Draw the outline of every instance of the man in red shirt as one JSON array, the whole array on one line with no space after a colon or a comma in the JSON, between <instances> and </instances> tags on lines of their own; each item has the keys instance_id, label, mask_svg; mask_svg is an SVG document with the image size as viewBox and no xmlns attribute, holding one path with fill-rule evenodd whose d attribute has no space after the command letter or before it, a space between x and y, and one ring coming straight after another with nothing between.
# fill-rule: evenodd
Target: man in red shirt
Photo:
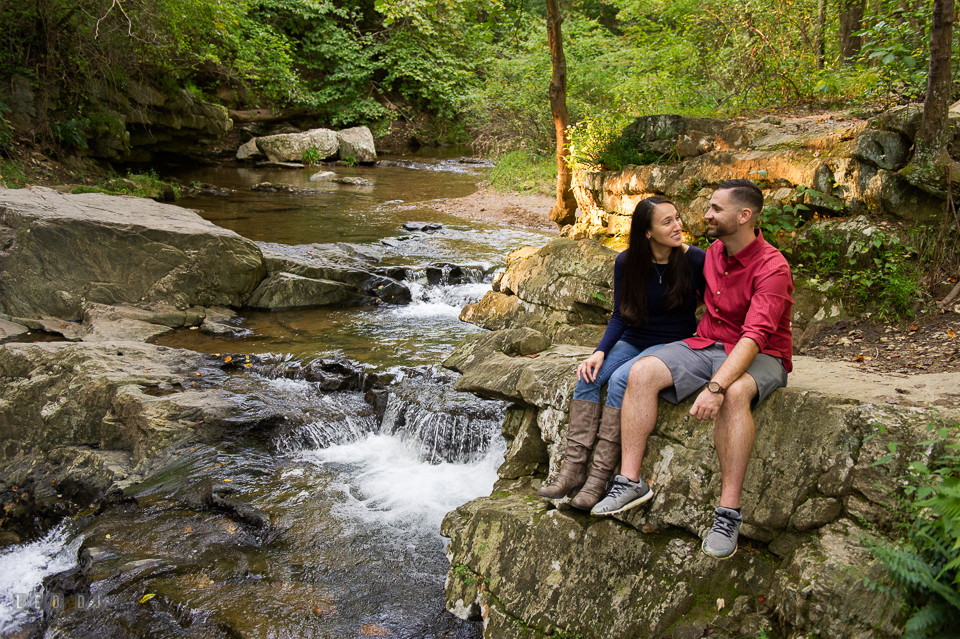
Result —
<instances>
[{"instance_id":1,"label":"man in red shirt","mask_svg":"<svg viewBox=\"0 0 960 639\"><path fill-rule=\"evenodd\" d=\"M707 283L705 297L706 311L697 328L697 336L662 347L653 355L640 359L632 366L621 415L622 457L621 474L616 476L608 493L591 511L595 516L618 513L648 501L654 493L639 475L647 440L656 425L658 396L676 404L703 387L689 413L699 420L716 419L714 441L721 467L721 497L711 532L703 541L702 550L720 560L734 555L741 523L740 496L754 438L754 422L750 410L777 388L785 385L792 366L791 316L793 283L790 268L780 252L765 241L756 227L763 204L763 194L753 181L740 179L722 182L712 196L706 216L709 236L717 239L707 251L704 275Z\"/></svg>"}]
</instances>

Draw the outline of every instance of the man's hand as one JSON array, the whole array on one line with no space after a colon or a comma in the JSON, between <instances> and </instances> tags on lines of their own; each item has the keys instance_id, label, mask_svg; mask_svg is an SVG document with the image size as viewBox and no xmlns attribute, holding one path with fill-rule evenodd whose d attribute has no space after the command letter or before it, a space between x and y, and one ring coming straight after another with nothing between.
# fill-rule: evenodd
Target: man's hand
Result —
<instances>
[{"instance_id":1,"label":"man's hand","mask_svg":"<svg viewBox=\"0 0 960 639\"><path fill-rule=\"evenodd\" d=\"M591 382L595 381L597 373L605 358L605 354L601 351L596 351L588 358L577 366L577 376L579 381L587 381Z\"/></svg>"},{"instance_id":2,"label":"man's hand","mask_svg":"<svg viewBox=\"0 0 960 639\"><path fill-rule=\"evenodd\" d=\"M719 393L711 393L708 389L704 389L698 396L689 413L700 421L715 419L719 413L719 411L724 399L724 395Z\"/></svg>"}]
</instances>

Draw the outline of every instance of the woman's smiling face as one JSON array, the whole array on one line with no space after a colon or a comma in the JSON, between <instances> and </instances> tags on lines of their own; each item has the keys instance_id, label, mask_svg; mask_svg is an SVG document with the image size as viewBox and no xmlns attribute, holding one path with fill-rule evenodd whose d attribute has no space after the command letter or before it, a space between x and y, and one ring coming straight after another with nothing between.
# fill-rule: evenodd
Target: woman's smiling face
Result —
<instances>
[{"instance_id":1,"label":"woman's smiling face","mask_svg":"<svg viewBox=\"0 0 960 639\"><path fill-rule=\"evenodd\" d=\"M651 225L646 234L651 243L671 248L682 246L682 221L675 206L669 203L661 203L655 206L651 219Z\"/></svg>"}]
</instances>

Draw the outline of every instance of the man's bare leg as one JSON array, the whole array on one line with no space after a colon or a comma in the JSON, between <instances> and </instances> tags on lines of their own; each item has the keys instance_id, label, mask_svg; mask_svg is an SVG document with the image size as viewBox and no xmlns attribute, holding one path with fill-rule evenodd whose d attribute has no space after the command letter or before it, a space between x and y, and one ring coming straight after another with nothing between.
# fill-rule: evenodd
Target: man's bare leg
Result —
<instances>
[{"instance_id":1,"label":"man's bare leg","mask_svg":"<svg viewBox=\"0 0 960 639\"><path fill-rule=\"evenodd\" d=\"M755 425L750 408L750 403L758 392L756 383L750 375L744 374L728 389L715 424L714 444L717 451L720 463L722 485L720 503L723 508L740 509L740 497L755 435Z\"/></svg>"},{"instance_id":2,"label":"man's bare leg","mask_svg":"<svg viewBox=\"0 0 960 639\"><path fill-rule=\"evenodd\" d=\"M645 452L647 440L656 425L659 392L673 384L672 375L668 367L657 357L644 357L633 364L630 371L621 411L621 435L622 449L621 474L636 483L640 477L640 468Z\"/></svg>"}]
</instances>

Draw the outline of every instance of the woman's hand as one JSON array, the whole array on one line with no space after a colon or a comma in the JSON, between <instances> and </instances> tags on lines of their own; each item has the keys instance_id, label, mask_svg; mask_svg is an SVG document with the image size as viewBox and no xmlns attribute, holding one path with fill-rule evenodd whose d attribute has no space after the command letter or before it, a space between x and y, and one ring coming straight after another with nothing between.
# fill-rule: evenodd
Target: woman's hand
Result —
<instances>
[{"instance_id":1,"label":"woman's hand","mask_svg":"<svg viewBox=\"0 0 960 639\"><path fill-rule=\"evenodd\" d=\"M579 381L585 381L592 382L596 380L597 373L605 358L605 354L601 351L596 351L588 358L578 365L577 370L577 376Z\"/></svg>"}]
</instances>

